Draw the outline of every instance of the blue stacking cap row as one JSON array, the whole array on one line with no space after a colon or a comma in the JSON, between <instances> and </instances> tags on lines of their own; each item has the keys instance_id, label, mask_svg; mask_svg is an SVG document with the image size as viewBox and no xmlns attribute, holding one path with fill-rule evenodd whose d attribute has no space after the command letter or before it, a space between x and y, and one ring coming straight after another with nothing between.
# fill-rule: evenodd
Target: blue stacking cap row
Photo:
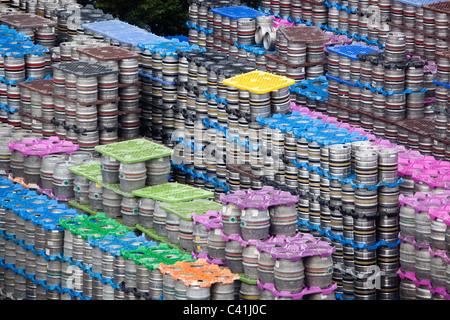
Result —
<instances>
[{"instance_id":1,"label":"blue stacking cap row","mask_svg":"<svg viewBox=\"0 0 450 320\"><path fill-rule=\"evenodd\" d=\"M382 87L378 87L374 88L373 87L370 83L361 83L359 79L358 79L353 83L348 80L344 80L339 78L339 77L332 76L327 73L325 76L330 79L334 80L340 83L344 83L350 86L355 87L366 88L375 93L376 92L380 93L385 96L387 96L414 93L423 93L427 91L428 90L424 87L422 90L418 91L414 91L410 89L407 89L402 92L396 92L392 90L386 91ZM437 84L436 81L435 84Z\"/></svg>"},{"instance_id":2,"label":"blue stacking cap row","mask_svg":"<svg viewBox=\"0 0 450 320\"><path fill-rule=\"evenodd\" d=\"M234 6L230 7L226 7L216 8L211 9L211 12L227 17L234 20L242 18L254 18L265 15L265 14L259 11L249 7L245 6Z\"/></svg>"},{"instance_id":3,"label":"blue stacking cap row","mask_svg":"<svg viewBox=\"0 0 450 320\"><path fill-rule=\"evenodd\" d=\"M14 29L11 29L4 25L0 25L0 53L3 57L6 56L22 57L23 56L32 53L36 55L40 55L49 51L49 49L33 43L28 36L20 32L18 32Z\"/></svg>"},{"instance_id":4,"label":"blue stacking cap row","mask_svg":"<svg viewBox=\"0 0 450 320\"><path fill-rule=\"evenodd\" d=\"M218 181L216 178L212 177L208 177L206 173L198 173L193 169L188 169L182 164L176 164L175 162L171 161L171 165L175 168L183 171L183 173L188 174L195 178L202 178L205 183L211 182L215 187L221 187L226 193L230 190L226 183L227 182Z\"/></svg>"},{"instance_id":5,"label":"blue stacking cap row","mask_svg":"<svg viewBox=\"0 0 450 320\"><path fill-rule=\"evenodd\" d=\"M194 29L198 32L202 32L206 34L206 35L214 33L213 32L213 30L205 27L199 27L197 24L191 23L188 21L184 24L190 29Z\"/></svg>"},{"instance_id":6,"label":"blue stacking cap row","mask_svg":"<svg viewBox=\"0 0 450 320\"><path fill-rule=\"evenodd\" d=\"M320 76L314 79L303 80L296 84L290 86L290 92L294 92L307 97L312 100L317 100L324 101L328 99L328 79L324 76Z\"/></svg>"},{"instance_id":7,"label":"blue stacking cap row","mask_svg":"<svg viewBox=\"0 0 450 320\"><path fill-rule=\"evenodd\" d=\"M296 138L305 138L309 142L315 142L319 145L341 144L350 142L366 140L368 137L362 137L358 132L350 132L344 128L338 128L335 124L325 123L318 119L313 120L310 116L302 115L297 111L295 111L287 115L276 114L271 117L263 119L259 117L256 120L262 125L266 125L273 129L278 129L282 132L292 132Z\"/></svg>"},{"instance_id":8,"label":"blue stacking cap row","mask_svg":"<svg viewBox=\"0 0 450 320\"><path fill-rule=\"evenodd\" d=\"M435 80L433 80L433 83L439 86L443 86L449 89L450 89L450 84L448 83L439 82Z\"/></svg>"},{"instance_id":9,"label":"blue stacking cap row","mask_svg":"<svg viewBox=\"0 0 450 320\"><path fill-rule=\"evenodd\" d=\"M1 179L0 184L3 188L0 188L0 206L6 210L10 209L17 215L21 216L23 220L28 220L32 221L34 225L40 225L46 230L63 230L58 223L61 218L65 219L69 219L79 215L75 209L69 209L66 205L58 203L56 200L50 200L44 195L39 195L34 191L28 190L17 184L13 184L9 179Z\"/></svg>"},{"instance_id":10,"label":"blue stacking cap row","mask_svg":"<svg viewBox=\"0 0 450 320\"><path fill-rule=\"evenodd\" d=\"M197 50L204 53L207 49L200 49L198 45L191 45L187 42L180 42L176 39L172 39L162 43L157 43L153 44L149 43L139 43L138 46L141 50L148 50L152 53L159 53L163 57L170 55L175 56L173 57L178 57L177 52L190 52L194 50Z\"/></svg>"},{"instance_id":11,"label":"blue stacking cap row","mask_svg":"<svg viewBox=\"0 0 450 320\"><path fill-rule=\"evenodd\" d=\"M379 52L383 52L383 50L377 49L363 45L342 45L340 46L332 46L327 49L329 51L348 58L354 60L359 60L358 54L360 54L364 55L369 54L375 51Z\"/></svg>"},{"instance_id":12,"label":"blue stacking cap row","mask_svg":"<svg viewBox=\"0 0 450 320\"><path fill-rule=\"evenodd\" d=\"M266 51L264 47L261 45L257 44L249 46L250 45L243 44L239 44L237 41L233 44L239 49L243 49L247 52L252 52L255 56L268 54L275 53L275 51Z\"/></svg>"},{"instance_id":13,"label":"blue stacking cap row","mask_svg":"<svg viewBox=\"0 0 450 320\"><path fill-rule=\"evenodd\" d=\"M134 26L116 19L114 20L102 21L82 24L83 28L102 35L112 39L132 46L136 46L140 43L157 43L166 42L167 39L156 35L136 26Z\"/></svg>"},{"instance_id":14,"label":"blue stacking cap row","mask_svg":"<svg viewBox=\"0 0 450 320\"><path fill-rule=\"evenodd\" d=\"M171 40L175 39L181 42L187 42L189 41L189 37L183 35L180 35L176 36L167 36L166 39Z\"/></svg>"},{"instance_id":15,"label":"blue stacking cap row","mask_svg":"<svg viewBox=\"0 0 450 320\"><path fill-rule=\"evenodd\" d=\"M356 8L350 9L348 6L342 5L336 2L329 3L328 0L325 0L325 4L328 8L335 7L340 11L343 10L347 11L348 13L352 13L356 11L358 9Z\"/></svg>"}]
</instances>

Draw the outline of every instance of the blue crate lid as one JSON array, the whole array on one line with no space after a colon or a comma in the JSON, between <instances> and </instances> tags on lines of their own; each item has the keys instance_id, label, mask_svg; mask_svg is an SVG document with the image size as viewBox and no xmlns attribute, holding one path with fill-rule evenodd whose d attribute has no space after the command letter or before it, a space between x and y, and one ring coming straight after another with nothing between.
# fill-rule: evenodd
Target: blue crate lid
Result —
<instances>
[{"instance_id":1,"label":"blue crate lid","mask_svg":"<svg viewBox=\"0 0 450 320\"><path fill-rule=\"evenodd\" d=\"M236 6L234 7L227 7L215 8L211 9L211 12L227 17L234 20L242 18L254 18L265 15L264 13L249 7L245 6Z\"/></svg>"},{"instance_id":2,"label":"blue crate lid","mask_svg":"<svg viewBox=\"0 0 450 320\"><path fill-rule=\"evenodd\" d=\"M296 84L290 86L290 92L294 92L307 97L312 100L317 100L324 101L328 99L328 79L324 76L319 76L318 78L312 79L303 80Z\"/></svg>"},{"instance_id":3,"label":"blue crate lid","mask_svg":"<svg viewBox=\"0 0 450 320\"><path fill-rule=\"evenodd\" d=\"M358 55L359 54L364 54L362 55L369 54L375 51L379 52L383 52L383 50L378 49L363 45L342 45L340 46L333 46L328 48L327 50L329 51L348 58L354 60L359 60Z\"/></svg>"},{"instance_id":4,"label":"blue crate lid","mask_svg":"<svg viewBox=\"0 0 450 320\"><path fill-rule=\"evenodd\" d=\"M83 28L102 35L125 44L133 46L136 46L140 43L157 43L166 42L167 39L156 35L136 26L131 25L125 22L124 22L117 19L113 20L103 21L81 24Z\"/></svg>"},{"instance_id":5,"label":"blue crate lid","mask_svg":"<svg viewBox=\"0 0 450 320\"><path fill-rule=\"evenodd\" d=\"M180 35L176 36L167 36L166 39L171 40L175 39L181 42L187 42L189 41L189 37L183 35Z\"/></svg>"}]
</instances>

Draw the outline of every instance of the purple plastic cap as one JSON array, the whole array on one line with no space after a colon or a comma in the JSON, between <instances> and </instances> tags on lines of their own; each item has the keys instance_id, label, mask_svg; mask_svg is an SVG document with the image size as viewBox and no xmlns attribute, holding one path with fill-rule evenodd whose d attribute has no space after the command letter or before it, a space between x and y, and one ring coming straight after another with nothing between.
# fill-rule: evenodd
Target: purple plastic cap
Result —
<instances>
[{"instance_id":1,"label":"purple plastic cap","mask_svg":"<svg viewBox=\"0 0 450 320\"><path fill-rule=\"evenodd\" d=\"M221 216L220 212L215 211L213 210L209 210L204 214L200 214L192 213L191 216L192 219L194 224L204 224L207 230L216 229L222 229L223 225L221 220L222 216Z\"/></svg>"}]
</instances>

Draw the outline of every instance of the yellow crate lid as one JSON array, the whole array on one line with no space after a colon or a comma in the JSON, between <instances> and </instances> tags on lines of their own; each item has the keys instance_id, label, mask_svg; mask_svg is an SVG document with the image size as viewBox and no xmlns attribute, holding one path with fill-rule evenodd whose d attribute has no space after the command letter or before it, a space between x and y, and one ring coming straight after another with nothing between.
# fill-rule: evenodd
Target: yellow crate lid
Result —
<instances>
[{"instance_id":1,"label":"yellow crate lid","mask_svg":"<svg viewBox=\"0 0 450 320\"><path fill-rule=\"evenodd\" d=\"M224 79L222 84L235 87L239 89L247 90L251 92L261 94L266 93L289 86L295 84L294 80L286 77L258 70L255 70L250 72L232 77L233 78Z\"/></svg>"}]
</instances>

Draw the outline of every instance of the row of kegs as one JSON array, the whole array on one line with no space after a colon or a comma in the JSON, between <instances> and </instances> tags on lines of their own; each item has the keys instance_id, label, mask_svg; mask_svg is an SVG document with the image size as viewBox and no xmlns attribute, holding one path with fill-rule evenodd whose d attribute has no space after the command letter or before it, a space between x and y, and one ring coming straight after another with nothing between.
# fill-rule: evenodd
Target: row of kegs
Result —
<instances>
[{"instance_id":1,"label":"row of kegs","mask_svg":"<svg viewBox=\"0 0 450 320\"><path fill-rule=\"evenodd\" d=\"M402 204L400 208L400 235L402 241L400 245L400 262L401 270L404 274L408 273L414 275L416 279L404 278L401 281L402 292L405 299L445 299L442 292L435 289L441 288L448 294L450 291L450 283L448 280L450 272L449 256L450 240L450 229L446 224L444 219L448 212L441 216L435 215L432 210L445 208L448 197L448 192L438 193L429 192L406 197L402 197Z\"/></svg>"},{"instance_id":2,"label":"row of kegs","mask_svg":"<svg viewBox=\"0 0 450 320\"><path fill-rule=\"evenodd\" d=\"M143 295L136 295L136 288L141 289L146 286L147 298L156 300L161 298L163 276L158 270L147 269L140 259L150 259L148 255L142 257L135 253L151 249L151 259L171 264L179 260L193 260L176 249L171 249L166 245L146 240L144 236L138 236L113 220L101 216L83 217L60 203L54 203L25 189L21 189L11 184L6 183L1 187L5 192L1 201L10 201L8 207L4 206L0 213L4 216L3 223L0 228L3 232L0 238L0 258L2 262L2 275L0 284L2 295L15 300L79 300L83 299L104 300L129 300L144 299ZM127 257L123 252L132 252Z\"/></svg>"},{"instance_id":3,"label":"row of kegs","mask_svg":"<svg viewBox=\"0 0 450 320\"><path fill-rule=\"evenodd\" d=\"M425 80L427 87L433 87L433 73L423 73L423 63L417 60L408 63L405 61L406 68L393 67L379 59L376 65L370 61L353 60L340 56L335 61L336 55L329 53L328 75L339 78L335 79L329 78L328 89L328 100L341 106L370 113L377 117L392 121L399 121L407 119L419 119L424 117L426 92L428 96L434 93L425 89ZM357 80L361 85L355 84Z\"/></svg>"},{"instance_id":4,"label":"row of kegs","mask_svg":"<svg viewBox=\"0 0 450 320\"><path fill-rule=\"evenodd\" d=\"M383 43L386 39L386 31L382 28L374 28L370 23L368 16L371 11L371 6L376 5L378 1L351 1L339 2L333 1L328 5L324 3L312 3L307 1L297 0L286 0L274 1L266 0L261 2L261 9L265 12L285 18L290 18L298 24L300 19L303 23L311 23L316 26L323 25L351 34L356 34L361 37L365 36L370 41L377 40Z\"/></svg>"},{"instance_id":5,"label":"row of kegs","mask_svg":"<svg viewBox=\"0 0 450 320\"><path fill-rule=\"evenodd\" d=\"M191 134L186 139L192 139L194 135L195 119L199 122L198 142L200 143L206 128L201 122L204 118L230 128L237 128L239 118L246 119L253 122L258 116L267 117L274 113L286 113L289 107L289 88L286 88L263 94L254 93L224 85L222 80L255 70L255 64L248 64L245 60L229 57L223 53L214 50L207 52L192 51L178 53L177 56L169 55L162 57L157 53L152 54L148 51L142 52L142 72L152 76L148 77L142 76L142 120L152 128L152 137L156 140L162 136L164 144L170 142L171 134L175 131L182 137L186 128ZM157 68L157 62L162 60L162 70ZM158 81L155 77L163 81Z\"/></svg>"}]
</instances>

